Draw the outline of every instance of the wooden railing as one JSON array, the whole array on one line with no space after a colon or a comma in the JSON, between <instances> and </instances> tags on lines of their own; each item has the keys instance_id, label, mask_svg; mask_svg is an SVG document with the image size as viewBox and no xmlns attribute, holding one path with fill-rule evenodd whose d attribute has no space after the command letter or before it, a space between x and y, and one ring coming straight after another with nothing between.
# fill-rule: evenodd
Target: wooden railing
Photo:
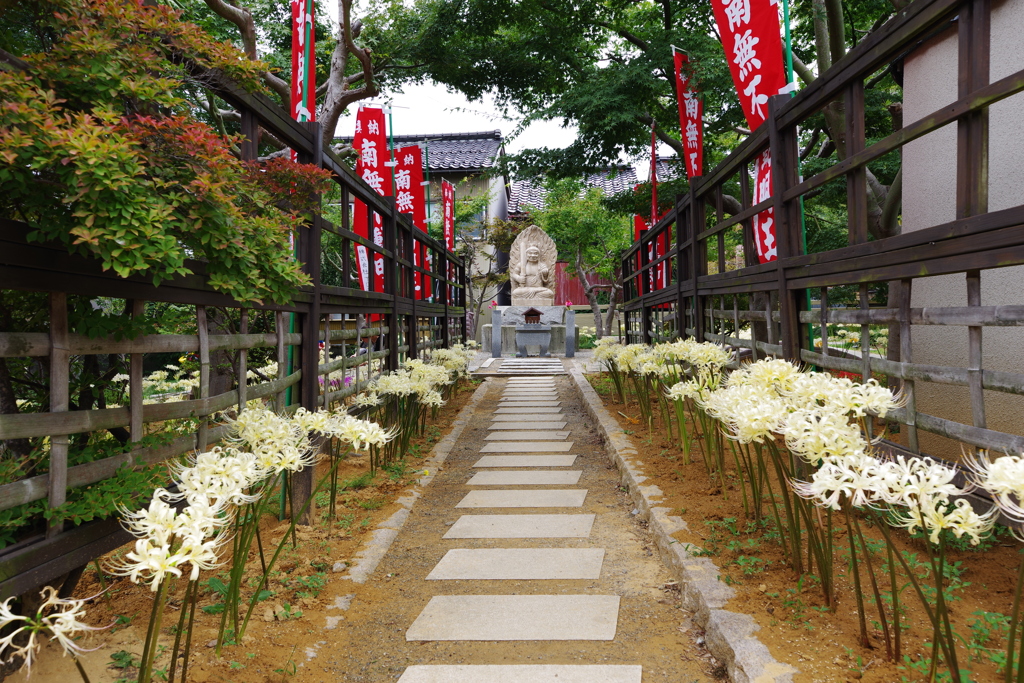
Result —
<instances>
[{"instance_id":1,"label":"wooden railing","mask_svg":"<svg viewBox=\"0 0 1024 683\"><path fill-rule=\"evenodd\" d=\"M982 306L982 280L1007 276L995 270L1024 263L1024 207L1021 194L1000 197L1001 210L989 211L989 107L1024 90L1024 70L990 82L992 5L985 0L915 0L795 97L777 96L769 101L769 119L713 170L691 183L689 192L622 257L626 338L632 342L650 343L683 335L746 349L755 357L770 355L868 379L874 375L904 390L908 405L894 417L901 425L896 447L920 454L922 431L976 448L1010 453L1024 451L1024 439L1010 421L1001 421L1002 430L988 427L985 409L993 394L1024 394L1024 374L1015 368L985 369L982 352L983 335L994 327L1024 326L1024 295L1017 286L1018 301ZM956 126L956 139L943 150L955 167L956 218L879 239L869 238L867 169L869 165L949 125ZM956 93L950 103L870 144L865 135L865 81L940 41L954 41L959 54L957 74L948 74ZM802 232L802 211L828 183L845 183L848 247L807 254ZM799 129L828 106L840 104L845 111L845 135L846 155L821 172L802 179L800 169ZM923 327L966 327L959 365L915 362L914 351ZM923 383L966 387L965 418L937 417L919 400ZM773 207L779 259L759 265L754 249L752 218ZM755 160L766 148L771 150L774 178L771 198L752 205L751 177ZM912 293L927 294L938 276L963 276L960 293L937 306L913 305ZM726 248L728 237L744 246L744 263L730 264ZM855 344L841 344L834 334L838 325L856 326L846 336L860 335ZM874 350L869 339L884 328L892 339L886 350ZM845 290L854 292L853 308L839 308L834 299ZM660 269L667 269L668 286L658 289L648 285ZM653 245L667 236L670 247L655 259ZM726 195L736 195L738 211L726 216ZM871 305L872 290L885 290L885 304ZM923 170L903 160L904 175Z\"/></svg>"},{"instance_id":2,"label":"wooden railing","mask_svg":"<svg viewBox=\"0 0 1024 683\"><path fill-rule=\"evenodd\" d=\"M49 440L47 472L0 485L0 512L45 499L48 509L63 505L70 490L95 484L113 476L121 465L151 465L213 444L225 436L225 427L213 421L219 412L240 409L253 399L268 399L281 411L333 404L361 390L379 371L393 369L422 351L465 340L465 263L441 243L415 228L409 217L396 211L394 197L381 197L328 148L321 148L318 124L298 124L265 96L249 94L216 74L204 73L202 82L242 113L242 158L254 160L261 128L297 152L299 160L329 170L340 192L341 220L338 226L316 214L295 234L296 256L311 282L284 304L244 305L208 286L202 262L187 263L193 274L154 285L143 276L122 278L102 269L98 261L70 254L60 245L28 242L26 224L0 219L0 288L47 293L50 304L46 331L20 333L0 329L0 358L44 360L50 410L0 415L0 440ZM74 526L62 523L46 525L40 517L34 528L0 551L0 600L78 572L89 561L130 540L114 519ZM68 295L121 299L129 316L144 316L146 302L174 303L193 309L196 335L144 335L133 339L91 338L68 327ZM70 410L70 370L74 357L111 354L128 355L127 406L85 410ZM168 352L197 355L200 385L183 400L143 404L143 355ZM118 428L129 435L125 453L68 467L69 436ZM384 259L384 291L363 293L355 282L354 257L357 244ZM130 447L143 438L148 426L177 424L195 419L197 429L156 447ZM365 203L371 226L376 213L382 217L384 242L381 246L356 234L349 208L355 200ZM278 376L249 384L249 354L258 349L278 363ZM209 321L214 309L232 309L239 329L227 334ZM310 495L312 471L296 480L296 499ZM431 283L432 297L417 300L414 274ZM432 256L429 267L415 265L412 254L418 244ZM321 243L325 231L334 234L333 258L327 258ZM340 370L350 382L334 388L326 377ZM249 324L258 318L272 332L249 333ZM211 392L211 377L233 379L216 393ZM230 371L215 366L217 355L229 358ZM332 270L329 280L341 286L324 284L326 271Z\"/></svg>"}]
</instances>

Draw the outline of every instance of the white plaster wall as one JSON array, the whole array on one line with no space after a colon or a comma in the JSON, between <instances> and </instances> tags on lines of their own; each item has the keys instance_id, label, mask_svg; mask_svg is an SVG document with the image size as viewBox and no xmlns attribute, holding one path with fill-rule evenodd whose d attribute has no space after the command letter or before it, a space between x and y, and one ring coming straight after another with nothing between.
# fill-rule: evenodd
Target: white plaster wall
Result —
<instances>
[{"instance_id":1,"label":"white plaster wall","mask_svg":"<svg viewBox=\"0 0 1024 683\"><path fill-rule=\"evenodd\" d=\"M956 123L904 146L903 232L911 232L954 220L956 195ZM958 40L955 26L906 58L904 77L904 125L910 124L957 99ZM989 209L993 211L1024 204L1024 139L1021 120L1024 115L1024 93L995 104L990 108ZM992 20L991 81L995 81L1024 68L1024 43L1019 39L1024 20L1024 0L996 0ZM965 327L915 326L912 330L913 362L966 368L968 357L968 333ZM916 383L919 411L972 425L968 388L920 382ZM985 328L983 368L1024 373L1024 331L1020 328ZM964 274L915 279L913 286L912 307L967 305ZM1024 267L1015 267L982 272L982 305L1024 304ZM1015 434L1024 434L1024 397L985 391L988 428ZM920 445L924 452L954 458L961 452L959 443L920 431Z\"/></svg>"}]
</instances>

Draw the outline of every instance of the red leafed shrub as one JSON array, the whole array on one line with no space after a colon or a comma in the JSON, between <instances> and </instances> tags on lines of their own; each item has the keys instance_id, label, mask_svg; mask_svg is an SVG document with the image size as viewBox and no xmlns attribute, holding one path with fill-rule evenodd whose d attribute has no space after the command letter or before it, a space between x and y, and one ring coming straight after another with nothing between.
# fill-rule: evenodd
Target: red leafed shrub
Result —
<instances>
[{"instance_id":1,"label":"red leafed shrub","mask_svg":"<svg viewBox=\"0 0 1024 683\"><path fill-rule=\"evenodd\" d=\"M251 61L228 43L218 43L167 6L146 7L122 0L59 0L41 3L53 12L39 31L51 36L36 52L23 57L30 67L27 71L0 71L0 215L32 224L30 239L62 242L73 251L96 257L121 276L144 273L157 282L188 273L187 259L203 259L210 285L242 301L286 300L306 279L291 253L289 237L326 185L326 173L282 158L259 166L243 163L231 150L240 140L222 135L198 117L199 108L189 98L206 99L201 86L181 65L183 59L226 74L249 89L258 89L262 63Z\"/></svg>"}]
</instances>

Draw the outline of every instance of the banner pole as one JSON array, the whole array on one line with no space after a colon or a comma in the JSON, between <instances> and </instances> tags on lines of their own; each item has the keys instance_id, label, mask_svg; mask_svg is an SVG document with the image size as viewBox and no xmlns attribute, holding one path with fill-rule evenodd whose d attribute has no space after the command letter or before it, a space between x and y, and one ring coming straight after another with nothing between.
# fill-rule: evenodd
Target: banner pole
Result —
<instances>
[{"instance_id":1,"label":"banner pole","mask_svg":"<svg viewBox=\"0 0 1024 683\"><path fill-rule=\"evenodd\" d=\"M795 81L793 61L793 52L790 28L790 11L789 0L782 0L783 9L784 32L787 81L791 97L795 97ZM807 245L806 226L803 195L799 200L800 208L802 252L807 254ZM808 323L807 330L809 343L811 347L810 351L814 351L814 330L812 324ZM810 290L805 290L805 303L807 310L812 310ZM798 174L802 182L802 161L797 157Z\"/></svg>"}]
</instances>

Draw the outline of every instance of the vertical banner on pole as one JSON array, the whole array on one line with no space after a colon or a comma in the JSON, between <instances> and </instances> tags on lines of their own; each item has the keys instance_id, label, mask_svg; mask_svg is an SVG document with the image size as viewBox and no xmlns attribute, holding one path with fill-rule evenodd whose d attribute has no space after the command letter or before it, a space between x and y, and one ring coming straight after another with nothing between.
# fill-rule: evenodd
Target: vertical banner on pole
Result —
<instances>
[{"instance_id":1,"label":"vertical banner on pole","mask_svg":"<svg viewBox=\"0 0 1024 683\"><path fill-rule=\"evenodd\" d=\"M784 89L786 84L777 0L712 0L716 22L739 99L751 132L766 121L768 112L767 103L769 98ZM777 259L773 208L768 208L754 218L754 235L759 261L763 263ZM767 151L758 157L755 179L755 202L762 201L771 195L771 155ZM762 187L767 188L767 194L761 192Z\"/></svg>"},{"instance_id":2,"label":"vertical banner on pole","mask_svg":"<svg viewBox=\"0 0 1024 683\"><path fill-rule=\"evenodd\" d=\"M686 148L685 162L688 176L691 180L702 175L703 157L703 101L691 87L690 78L686 70L689 63L688 55L673 48L678 107L680 123L681 136Z\"/></svg>"},{"instance_id":3,"label":"vertical banner on pole","mask_svg":"<svg viewBox=\"0 0 1024 683\"><path fill-rule=\"evenodd\" d=\"M422 232L427 233L427 225L425 195L423 181L423 164L422 151L418 145L411 145L394 150L395 164L395 187L396 207L399 212L410 214L414 225ZM421 274L417 272L414 277L415 299L421 299L430 297L431 282L429 276L424 283ZM424 262L425 246L418 241L414 241L412 258L415 265L419 266Z\"/></svg>"},{"instance_id":4,"label":"vertical banner on pole","mask_svg":"<svg viewBox=\"0 0 1024 683\"><path fill-rule=\"evenodd\" d=\"M380 107L360 107L357 114L353 148L357 151L356 174L382 196L392 195L390 166L391 160L387 143L384 111ZM357 244L356 249L357 265L361 288L365 291L384 292L384 257L375 253L371 266L367 247ZM353 231L364 238L371 239L367 206L356 199L355 204ZM383 246L383 217L375 211L373 217L372 239L375 245Z\"/></svg>"},{"instance_id":5,"label":"vertical banner on pole","mask_svg":"<svg viewBox=\"0 0 1024 683\"><path fill-rule=\"evenodd\" d=\"M444 242L447 250L451 252L455 250L454 210L455 194L453 185L447 181L442 181L441 185L442 195L442 221ZM449 280L454 280L454 268L450 263L447 276ZM451 290L449 288L449 304L454 303Z\"/></svg>"},{"instance_id":6,"label":"vertical banner on pole","mask_svg":"<svg viewBox=\"0 0 1024 683\"><path fill-rule=\"evenodd\" d=\"M316 81L314 15L314 0L291 0L292 18L292 61L290 106L293 119L300 121L315 121L315 103Z\"/></svg>"},{"instance_id":7,"label":"vertical banner on pole","mask_svg":"<svg viewBox=\"0 0 1024 683\"><path fill-rule=\"evenodd\" d=\"M654 124L652 123L650 180L652 197L649 228L653 228L660 218L660 214L658 210L657 185L657 141ZM649 283L649 291L660 289L667 285L667 275L666 262L661 262L650 271ZM649 257L652 261L665 255L668 242L668 232L663 232L649 244Z\"/></svg>"}]
</instances>

